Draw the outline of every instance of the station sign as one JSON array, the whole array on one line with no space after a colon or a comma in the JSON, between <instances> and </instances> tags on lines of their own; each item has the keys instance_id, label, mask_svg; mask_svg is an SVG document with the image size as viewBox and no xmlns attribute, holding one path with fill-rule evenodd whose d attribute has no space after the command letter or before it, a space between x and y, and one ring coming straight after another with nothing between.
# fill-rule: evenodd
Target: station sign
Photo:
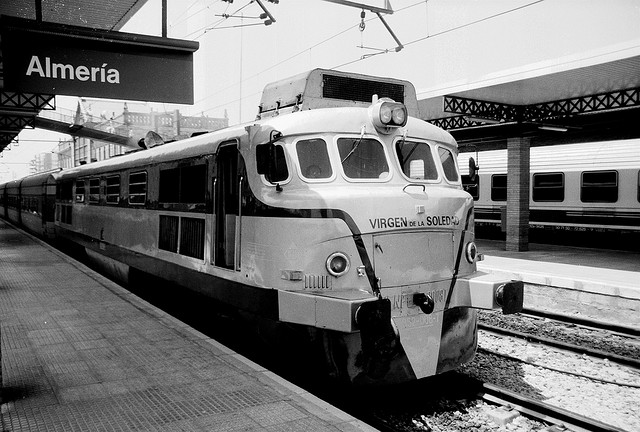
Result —
<instances>
[{"instance_id":1,"label":"station sign","mask_svg":"<svg viewBox=\"0 0 640 432\"><path fill-rule=\"evenodd\" d=\"M0 27L4 73L4 90L23 93L35 93L174 103L193 104L193 53L200 47L198 42L42 22L13 17L1 16Z\"/></svg>"}]
</instances>

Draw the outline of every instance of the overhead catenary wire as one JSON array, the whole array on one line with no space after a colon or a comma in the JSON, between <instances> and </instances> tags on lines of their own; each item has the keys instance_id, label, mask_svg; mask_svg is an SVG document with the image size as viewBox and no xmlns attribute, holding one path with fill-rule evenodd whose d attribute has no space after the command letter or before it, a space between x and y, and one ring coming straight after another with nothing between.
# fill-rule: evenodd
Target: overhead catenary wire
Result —
<instances>
[{"instance_id":1,"label":"overhead catenary wire","mask_svg":"<svg viewBox=\"0 0 640 432\"><path fill-rule=\"evenodd\" d=\"M498 13L448 29L429 35L411 41L404 44L404 47L410 46L428 39L439 36L471 26L510 13L535 5L546 0L537 0L530 3ZM350 65L380 54L386 54L392 52L396 52L395 48L389 48L373 54L364 55L357 59L335 66L330 69L335 69ZM398 12L423 4L422 1L397 10L396 12Z\"/></svg>"},{"instance_id":2,"label":"overhead catenary wire","mask_svg":"<svg viewBox=\"0 0 640 432\"><path fill-rule=\"evenodd\" d=\"M177 17L169 24L169 27L172 28L176 25L189 19L200 13L205 10L209 9L213 5L221 0L215 0L210 4L203 7L199 9L195 12L183 18L182 17L188 13L194 6L200 2L200 0L193 0L193 2Z\"/></svg>"},{"instance_id":3,"label":"overhead catenary wire","mask_svg":"<svg viewBox=\"0 0 640 432\"><path fill-rule=\"evenodd\" d=\"M202 102L216 95L261 75L313 49L318 47L355 28L360 28L361 22L350 26L321 41L314 44L276 63L249 77L244 78L243 80L229 85L196 101L196 103ZM404 47L410 46L429 39L440 36L472 26L511 13L530 7L543 2L544 0L536 0L529 3L500 12L466 23L447 29L404 43ZM379 51L374 53L365 54L354 60L329 67L329 69L335 70L382 54L387 54L391 52L397 52L395 47L387 49L371 48ZM429 3L422 0L412 4L396 10L395 15L420 5L427 5ZM239 102L238 100L232 100L212 107L206 108L198 111L208 112L232 103ZM377 18L373 17L364 20L365 23ZM259 92L250 95L244 96L243 99L261 93ZM190 34L198 33L201 29ZM219 22L213 25L214 28ZM248 6L248 4L241 8Z\"/></svg>"}]
</instances>

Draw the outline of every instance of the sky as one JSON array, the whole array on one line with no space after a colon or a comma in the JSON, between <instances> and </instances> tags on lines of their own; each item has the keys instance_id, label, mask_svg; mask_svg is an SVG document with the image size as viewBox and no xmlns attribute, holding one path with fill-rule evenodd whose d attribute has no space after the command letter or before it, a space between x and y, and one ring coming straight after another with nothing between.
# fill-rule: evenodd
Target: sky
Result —
<instances>
[{"instance_id":1,"label":"sky","mask_svg":"<svg viewBox=\"0 0 640 432\"><path fill-rule=\"evenodd\" d=\"M597 62L612 53L640 49L640 0L389 0L395 13L382 16L404 47L397 52L397 42L374 13L366 11L363 21L360 9L321 0L280 0L278 4L262 1L276 21L267 27L257 17L262 11L254 0L234 0L232 4L221 0L168 0L168 37L198 41L200 46L194 57L194 105L155 104L159 111L178 109L185 115L228 116L230 124L253 120L256 115L262 89L267 84L317 67L410 80L416 88L419 99L457 89L475 87L512 79L524 73L540 74L564 67L577 60ZM25 168L35 153L51 151L63 135L37 130L25 130L19 136L21 145L4 152L0 162L0 175L8 170ZM161 0L149 0L121 31L161 36ZM75 109L77 97L57 96L57 107ZM385 0L362 0L379 5Z\"/></svg>"}]
</instances>

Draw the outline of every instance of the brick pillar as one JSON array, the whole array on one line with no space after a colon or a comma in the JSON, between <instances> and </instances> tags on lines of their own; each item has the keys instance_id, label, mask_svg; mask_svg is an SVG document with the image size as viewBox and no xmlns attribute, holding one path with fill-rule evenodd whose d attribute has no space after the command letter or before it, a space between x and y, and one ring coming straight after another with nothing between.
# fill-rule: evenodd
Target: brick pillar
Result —
<instances>
[{"instance_id":1,"label":"brick pillar","mask_svg":"<svg viewBox=\"0 0 640 432\"><path fill-rule=\"evenodd\" d=\"M528 251L529 216L530 152L530 138L520 137L516 137L507 139L508 162L507 171L507 228L505 248L508 251Z\"/></svg>"}]
</instances>

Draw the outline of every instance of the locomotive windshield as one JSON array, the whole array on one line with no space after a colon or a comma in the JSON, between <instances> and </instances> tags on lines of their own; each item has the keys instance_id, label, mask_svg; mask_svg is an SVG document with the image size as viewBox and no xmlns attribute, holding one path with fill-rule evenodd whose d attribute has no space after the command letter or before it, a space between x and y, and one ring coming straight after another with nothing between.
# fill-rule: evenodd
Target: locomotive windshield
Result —
<instances>
[{"instance_id":1,"label":"locomotive windshield","mask_svg":"<svg viewBox=\"0 0 640 432\"><path fill-rule=\"evenodd\" d=\"M383 146L379 141L373 139L351 138L340 138L337 142L340 157L345 175L352 179L375 179L387 177L389 173L389 168Z\"/></svg>"},{"instance_id":2,"label":"locomotive windshield","mask_svg":"<svg viewBox=\"0 0 640 432\"><path fill-rule=\"evenodd\" d=\"M438 152L442 166L443 166L445 176L448 181L453 182L458 181L459 177L456 165L455 159L452 153L449 149L443 147L439 147Z\"/></svg>"},{"instance_id":3,"label":"locomotive windshield","mask_svg":"<svg viewBox=\"0 0 640 432\"><path fill-rule=\"evenodd\" d=\"M400 165L405 176L412 179L429 180L437 180L438 174L435 162L432 155L431 148L427 143L421 142L414 142L402 140L396 143L396 152Z\"/></svg>"},{"instance_id":4,"label":"locomotive windshield","mask_svg":"<svg viewBox=\"0 0 640 432\"><path fill-rule=\"evenodd\" d=\"M326 142L322 139L313 139L301 140L296 143L296 149L302 174L305 178L312 179L326 179L332 177L333 172L327 149Z\"/></svg>"}]
</instances>

